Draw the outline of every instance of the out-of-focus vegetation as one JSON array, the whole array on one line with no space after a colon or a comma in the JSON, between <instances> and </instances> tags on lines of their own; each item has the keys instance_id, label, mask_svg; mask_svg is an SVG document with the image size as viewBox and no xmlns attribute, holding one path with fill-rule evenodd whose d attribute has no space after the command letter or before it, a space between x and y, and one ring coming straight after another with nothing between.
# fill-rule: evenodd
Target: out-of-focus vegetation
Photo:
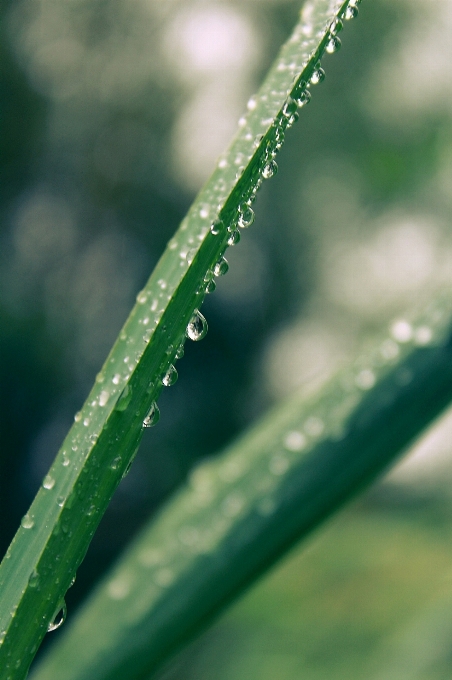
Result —
<instances>
[{"instance_id":1,"label":"out-of-focus vegetation","mask_svg":"<svg viewBox=\"0 0 452 680\"><path fill-rule=\"evenodd\" d=\"M247 99L296 19L298 2L139 2L83 0L70 3L42 0L31 5L19 0L2 7L1 103L2 137L0 344L1 398L1 542L6 548L142 284L233 131ZM230 272L202 307L211 329L203 345L187 348L178 383L159 400L162 416L120 488L67 597L69 614L121 547L190 469L196 457L213 454L267 406L303 384L313 390L368 336L403 313L415 300L452 280L450 231L452 138L451 131L450 1L413 2L376 0L362 5L359 19L346 27L346 50L324 61L327 75L278 158L280 173L262 191L256 206L256 222L230 256ZM447 416L407 463L317 539L309 553L291 558L229 614L168 673L171 678L305 677L450 678L450 619L440 601L449 595L449 502L451 418Z\"/></svg>"}]
</instances>

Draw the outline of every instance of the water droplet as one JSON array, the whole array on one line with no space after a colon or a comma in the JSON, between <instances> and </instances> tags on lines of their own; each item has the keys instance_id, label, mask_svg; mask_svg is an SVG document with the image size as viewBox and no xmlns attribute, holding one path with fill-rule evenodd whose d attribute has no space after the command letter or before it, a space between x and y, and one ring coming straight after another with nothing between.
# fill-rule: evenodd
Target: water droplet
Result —
<instances>
[{"instance_id":1,"label":"water droplet","mask_svg":"<svg viewBox=\"0 0 452 680\"><path fill-rule=\"evenodd\" d=\"M79 411L75 413L74 417L74 421L76 422L80 422L82 417L82 415L81 411Z\"/></svg>"},{"instance_id":2,"label":"water droplet","mask_svg":"<svg viewBox=\"0 0 452 680\"><path fill-rule=\"evenodd\" d=\"M182 341L177 350L175 356L176 359L181 359L184 355L185 351L184 346L184 341Z\"/></svg>"},{"instance_id":3,"label":"water droplet","mask_svg":"<svg viewBox=\"0 0 452 680\"><path fill-rule=\"evenodd\" d=\"M147 300L147 295L146 291L142 290L144 291L139 292L136 298L136 301L140 304L144 304Z\"/></svg>"},{"instance_id":4,"label":"water droplet","mask_svg":"<svg viewBox=\"0 0 452 680\"><path fill-rule=\"evenodd\" d=\"M122 412L126 410L130 403L132 396L132 389L130 385L126 385L122 391L117 401L115 406L115 410Z\"/></svg>"},{"instance_id":5,"label":"water droplet","mask_svg":"<svg viewBox=\"0 0 452 680\"><path fill-rule=\"evenodd\" d=\"M71 588L74 584L76 580L76 575L74 575L68 587L69 588Z\"/></svg>"},{"instance_id":6,"label":"water droplet","mask_svg":"<svg viewBox=\"0 0 452 680\"><path fill-rule=\"evenodd\" d=\"M247 106L248 110L253 110L255 109L257 105L257 101L252 97L252 99L251 97L247 103Z\"/></svg>"},{"instance_id":7,"label":"water droplet","mask_svg":"<svg viewBox=\"0 0 452 680\"><path fill-rule=\"evenodd\" d=\"M146 417L143 421L143 427L153 427L157 424L160 419L160 410L155 401L153 401Z\"/></svg>"},{"instance_id":8,"label":"water droplet","mask_svg":"<svg viewBox=\"0 0 452 680\"><path fill-rule=\"evenodd\" d=\"M83 421L83 425L86 427L88 427L90 423L90 419L89 418L85 418Z\"/></svg>"},{"instance_id":9,"label":"water droplet","mask_svg":"<svg viewBox=\"0 0 452 680\"><path fill-rule=\"evenodd\" d=\"M113 384L118 385L120 381L120 376L119 374L115 374L112 379Z\"/></svg>"},{"instance_id":10,"label":"water droplet","mask_svg":"<svg viewBox=\"0 0 452 680\"><path fill-rule=\"evenodd\" d=\"M39 574L36 570L33 570L29 577L28 582L29 587L34 588L36 588L39 584L40 579Z\"/></svg>"},{"instance_id":11,"label":"water droplet","mask_svg":"<svg viewBox=\"0 0 452 680\"><path fill-rule=\"evenodd\" d=\"M297 103L291 98L289 98L284 105L282 110L282 114L287 118L289 118L296 112L297 108Z\"/></svg>"},{"instance_id":12,"label":"water droplet","mask_svg":"<svg viewBox=\"0 0 452 680\"><path fill-rule=\"evenodd\" d=\"M299 108L301 108L309 103L311 99L311 94L308 89L304 89L296 95L296 102Z\"/></svg>"},{"instance_id":13,"label":"water droplet","mask_svg":"<svg viewBox=\"0 0 452 680\"><path fill-rule=\"evenodd\" d=\"M277 164L275 160L272 160L263 168L262 175L264 179L268 179L274 176L277 172L278 168Z\"/></svg>"},{"instance_id":14,"label":"water droplet","mask_svg":"<svg viewBox=\"0 0 452 680\"><path fill-rule=\"evenodd\" d=\"M341 42L339 38L337 36L333 35L332 35L326 46L326 52L330 54L331 54L339 50L341 46Z\"/></svg>"},{"instance_id":15,"label":"water droplet","mask_svg":"<svg viewBox=\"0 0 452 680\"><path fill-rule=\"evenodd\" d=\"M321 68L320 67L313 71L313 72L310 79L311 84L315 85L321 83L325 78L325 71Z\"/></svg>"},{"instance_id":16,"label":"water droplet","mask_svg":"<svg viewBox=\"0 0 452 680\"><path fill-rule=\"evenodd\" d=\"M331 35L335 35L341 31L342 31L343 27L343 23L340 19L335 19L331 25L330 29Z\"/></svg>"},{"instance_id":17,"label":"water droplet","mask_svg":"<svg viewBox=\"0 0 452 680\"><path fill-rule=\"evenodd\" d=\"M109 397L110 396L108 391L104 390L100 393L99 398L99 406L103 407L107 404Z\"/></svg>"},{"instance_id":18,"label":"water droplet","mask_svg":"<svg viewBox=\"0 0 452 680\"><path fill-rule=\"evenodd\" d=\"M197 253L197 249L195 248L189 249L185 256L186 261L190 264L192 263Z\"/></svg>"},{"instance_id":19,"label":"water droplet","mask_svg":"<svg viewBox=\"0 0 452 680\"><path fill-rule=\"evenodd\" d=\"M176 382L178 378L178 374L177 370L174 365L171 364L162 379L162 384L167 387L171 386Z\"/></svg>"},{"instance_id":20,"label":"water droplet","mask_svg":"<svg viewBox=\"0 0 452 680\"><path fill-rule=\"evenodd\" d=\"M117 470L119 467L121 463L121 458L120 456L116 456L113 460L110 465L110 468L113 470Z\"/></svg>"},{"instance_id":21,"label":"water droplet","mask_svg":"<svg viewBox=\"0 0 452 680\"><path fill-rule=\"evenodd\" d=\"M205 287L205 292L209 294L214 292L216 288L216 282L213 280L209 280L211 281L208 281Z\"/></svg>"},{"instance_id":22,"label":"water droplet","mask_svg":"<svg viewBox=\"0 0 452 680\"><path fill-rule=\"evenodd\" d=\"M350 4L345 11L344 18L347 20L351 20L357 17L358 15L358 8L354 5Z\"/></svg>"},{"instance_id":23,"label":"water droplet","mask_svg":"<svg viewBox=\"0 0 452 680\"><path fill-rule=\"evenodd\" d=\"M391 329L391 335L396 341L400 343L404 343L409 342L412 338L413 334L413 330L411 325L405 320L398 320L392 324Z\"/></svg>"},{"instance_id":24,"label":"water droplet","mask_svg":"<svg viewBox=\"0 0 452 680\"><path fill-rule=\"evenodd\" d=\"M254 221L255 216L253 210L248 206L242 206L239 213L238 226L241 228L246 228L250 226Z\"/></svg>"},{"instance_id":25,"label":"water droplet","mask_svg":"<svg viewBox=\"0 0 452 680\"><path fill-rule=\"evenodd\" d=\"M25 529L31 529L34 525L34 521L28 513L22 517L21 524L21 526Z\"/></svg>"},{"instance_id":26,"label":"water droplet","mask_svg":"<svg viewBox=\"0 0 452 680\"><path fill-rule=\"evenodd\" d=\"M211 225L210 230L213 235L217 235L222 231L224 230L225 226L223 221L219 219L218 219Z\"/></svg>"},{"instance_id":27,"label":"water droplet","mask_svg":"<svg viewBox=\"0 0 452 680\"><path fill-rule=\"evenodd\" d=\"M56 630L62 626L66 618L67 612L66 604L64 599L59 603L58 608L53 617L51 623L49 623L47 630L49 632Z\"/></svg>"},{"instance_id":28,"label":"water droplet","mask_svg":"<svg viewBox=\"0 0 452 680\"><path fill-rule=\"evenodd\" d=\"M284 446L287 450L292 451L299 451L303 449L306 445L306 439L305 435L301 432L295 430L287 433L284 439Z\"/></svg>"},{"instance_id":29,"label":"water droplet","mask_svg":"<svg viewBox=\"0 0 452 680\"><path fill-rule=\"evenodd\" d=\"M67 451L63 451L63 455L62 453L63 458L62 465L66 467L70 465L70 460L66 452Z\"/></svg>"},{"instance_id":30,"label":"water droplet","mask_svg":"<svg viewBox=\"0 0 452 680\"><path fill-rule=\"evenodd\" d=\"M51 490L55 485L55 479L49 475L46 475L42 483L42 485L44 489Z\"/></svg>"},{"instance_id":31,"label":"water droplet","mask_svg":"<svg viewBox=\"0 0 452 680\"><path fill-rule=\"evenodd\" d=\"M167 282L163 279L161 279L157 282L159 286L162 290L165 290L167 287Z\"/></svg>"},{"instance_id":32,"label":"water droplet","mask_svg":"<svg viewBox=\"0 0 452 680\"><path fill-rule=\"evenodd\" d=\"M230 235L227 242L229 246L231 246L235 245L239 242L241 237L240 233L238 229L234 229L230 234Z\"/></svg>"},{"instance_id":33,"label":"water droplet","mask_svg":"<svg viewBox=\"0 0 452 680\"><path fill-rule=\"evenodd\" d=\"M196 309L187 327L186 331L186 335L190 340L194 341L198 341L204 338L207 333L208 329L207 321L203 315L199 312L200 311Z\"/></svg>"},{"instance_id":34,"label":"water droplet","mask_svg":"<svg viewBox=\"0 0 452 680\"><path fill-rule=\"evenodd\" d=\"M218 277L226 274L229 268L229 265L226 259L222 256L216 263L213 271L215 276Z\"/></svg>"}]
</instances>

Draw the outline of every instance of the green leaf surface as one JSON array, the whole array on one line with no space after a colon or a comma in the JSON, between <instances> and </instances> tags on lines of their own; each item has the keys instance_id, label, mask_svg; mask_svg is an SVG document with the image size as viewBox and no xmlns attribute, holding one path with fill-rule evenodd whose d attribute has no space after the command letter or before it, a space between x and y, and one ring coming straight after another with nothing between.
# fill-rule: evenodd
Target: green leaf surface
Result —
<instances>
[{"instance_id":1,"label":"green leaf surface","mask_svg":"<svg viewBox=\"0 0 452 680\"><path fill-rule=\"evenodd\" d=\"M57 680L64 666L66 680L123 680L147 677L262 573L298 539L306 535L374 477L445 407L452 397L452 293L430 306L414 324L402 319L393 325L391 332L308 400L300 394L269 416L218 457L195 468L187 484L140 535L79 613L54 649L33 674L33 680Z\"/></svg>"},{"instance_id":2,"label":"green leaf surface","mask_svg":"<svg viewBox=\"0 0 452 680\"><path fill-rule=\"evenodd\" d=\"M164 376L168 375L167 384L177 376L170 368L181 354L187 327L201 305L207 291L213 291L215 275L224 273L228 266L221 258L241 227L245 227L253 218L251 206L261 182L275 173L274 157L284 141L285 132L296 120L297 101L301 107L310 99L309 88L323 79L319 62L325 51L332 52L341 44L335 34L342 26L336 20L347 12L348 3L335 0L316 0L305 5L300 22L281 51L258 94L248 102L248 113L239 123L239 131L165 251L147 285L137 297L137 301L90 393L75 421L0 567L1 606L0 611L0 679L20 680L24 677L40 643L57 612L101 518L116 488L138 449L146 419L155 408Z\"/></svg>"}]
</instances>

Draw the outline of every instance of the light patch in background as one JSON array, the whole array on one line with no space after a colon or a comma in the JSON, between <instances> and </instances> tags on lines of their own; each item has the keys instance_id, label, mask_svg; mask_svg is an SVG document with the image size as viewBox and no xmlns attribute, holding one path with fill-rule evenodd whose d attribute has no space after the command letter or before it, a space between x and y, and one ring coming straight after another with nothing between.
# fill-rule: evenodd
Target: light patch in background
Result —
<instances>
[{"instance_id":1,"label":"light patch in background","mask_svg":"<svg viewBox=\"0 0 452 680\"><path fill-rule=\"evenodd\" d=\"M452 2L448 0L430 0L426 3L418 0L403 3L412 15L411 20L403 23L403 27L394 31L392 43L393 47L386 50L383 59L376 62L373 74L369 79L362 105L370 115L387 123L405 126L429 112L452 111Z\"/></svg>"},{"instance_id":2,"label":"light patch in background","mask_svg":"<svg viewBox=\"0 0 452 680\"><path fill-rule=\"evenodd\" d=\"M216 159L228 144L232 135L237 127L237 121L241 111L242 103L235 79L225 79L218 81L213 81L195 90L191 99L184 104L172 130L171 137L172 164L173 174L185 188L191 191L197 191L213 170Z\"/></svg>"},{"instance_id":3,"label":"light patch in background","mask_svg":"<svg viewBox=\"0 0 452 680\"><path fill-rule=\"evenodd\" d=\"M217 76L222 72L240 72L254 64L260 52L259 40L249 19L235 8L220 3L182 8L169 25L164 36L164 49L167 59L178 77L190 80L205 76Z\"/></svg>"},{"instance_id":4,"label":"light patch in background","mask_svg":"<svg viewBox=\"0 0 452 680\"><path fill-rule=\"evenodd\" d=\"M231 272L227 277L222 277L217 280L217 288L214 294L220 301L228 305L240 307L252 305L256 305L265 293L266 287L266 274L268 267L265 255L257 242L248 232L243 237L238 247L230 248L227 253L227 257Z\"/></svg>"},{"instance_id":5,"label":"light patch in background","mask_svg":"<svg viewBox=\"0 0 452 680\"><path fill-rule=\"evenodd\" d=\"M433 220L428 221L418 217L386 215L382 217L371 235L335 244L331 251L324 254L322 266L322 275L327 294L335 303L365 318L382 316L387 317L408 305L413 304L413 294L439 282L448 274L450 259L450 245L446 248L439 236L439 230Z\"/></svg>"},{"instance_id":6,"label":"light patch in background","mask_svg":"<svg viewBox=\"0 0 452 680\"><path fill-rule=\"evenodd\" d=\"M445 488L445 478L449 477L452 481L452 408L449 408L443 416L430 427L410 450L407 456L384 478L391 483L400 483L428 487L438 483Z\"/></svg>"},{"instance_id":7,"label":"light patch in background","mask_svg":"<svg viewBox=\"0 0 452 680\"><path fill-rule=\"evenodd\" d=\"M221 3L216 5L206 4L182 8L169 25L163 43L163 52L174 76L188 84L192 92L181 105L180 112L173 127L171 138L173 172L183 187L191 191L197 191L213 170L216 159L228 144L235 130L251 88L252 75L262 52L261 40L248 17L233 7Z\"/></svg>"},{"instance_id":8,"label":"light patch in background","mask_svg":"<svg viewBox=\"0 0 452 680\"><path fill-rule=\"evenodd\" d=\"M345 330L331 324L331 320L322 319L306 318L284 328L270 339L263 356L263 369L268 392L273 399L281 399L291 394L297 389L302 387L308 392L315 390L328 380L352 348L350 340Z\"/></svg>"}]
</instances>

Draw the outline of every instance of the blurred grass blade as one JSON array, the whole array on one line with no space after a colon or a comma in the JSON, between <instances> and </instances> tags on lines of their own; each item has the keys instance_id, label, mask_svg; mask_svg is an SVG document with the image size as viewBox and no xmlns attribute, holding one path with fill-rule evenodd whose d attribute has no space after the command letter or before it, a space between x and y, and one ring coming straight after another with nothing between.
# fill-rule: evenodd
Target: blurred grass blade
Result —
<instances>
[{"instance_id":1,"label":"blurred grass blade","mask_svg":"<svg viewBox=\"0 0 452 680\"><path fill-rule=\"evenodd\" d=\"M246 227L253 219L251 204L262 181L276 172L274 157L282 144L286 130L295 122L297 105L302 106L310 99L309 87L323 79L320 59L325 51L332 52L341 44L336 36L349 3L336 0L315 0L306 4L300 21L269 73L259 93L248 102L248 115L240 121L240 129L163 255L144 290L140 292L134 307L68 436L0 566L1 607L0 612L0 679L20 680L26 676L29 665L58 608L114 491L137 451L143 431L143 424L150 411L156 416L155 403L162 388L162 378L167 385L178 376L173 368L192 318L201 305L206 293L214 288L213 277L228 270L223 255L238 227ZM197 339L203 335L189 329L188 336ZM199 326L199 317L195 318L191 328Z\"/></svg>"},{"instance_id":2,"label":"blurred grass blade","mask_svg":"<svg viewBox=\"0 0 452 680\"><path fill-rule=\"evenodd\" d=\"M307 402L299 395L272 414L222 455L196 468L187 486L163 509L158 518L145 529L71 624L66 633L33 675L31 680L57 680L65 667L65 680L129 680L146 677L156 669L292 545L343 504L345 500L378 474L452 399L452 292L449 297L432 305L414 325L403 319L392 326L392 333L336 377Z\"/></svg>"}]
</instances>

